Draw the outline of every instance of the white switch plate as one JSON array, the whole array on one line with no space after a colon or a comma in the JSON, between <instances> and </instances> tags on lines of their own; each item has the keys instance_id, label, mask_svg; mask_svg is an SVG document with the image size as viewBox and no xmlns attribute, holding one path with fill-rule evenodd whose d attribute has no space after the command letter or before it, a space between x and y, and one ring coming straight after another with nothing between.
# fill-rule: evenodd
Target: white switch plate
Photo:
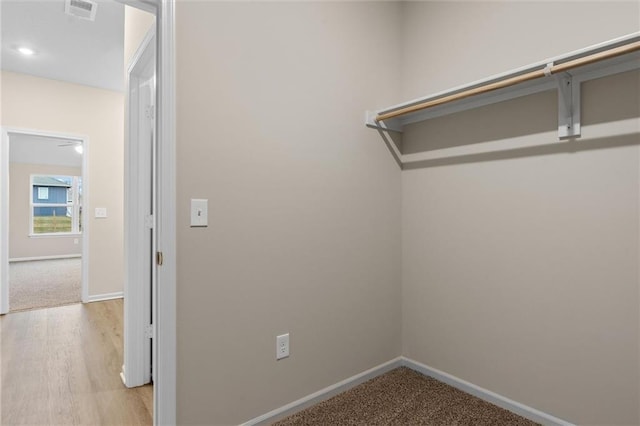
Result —
<instances>
[{"instance_id":1,"label":"white switch plate","mask_svg":"<svg viewBox=\"0 0 640 426\"><path fill-rule=\"evenodd\" d=\"M191 227L208 227L208 199L191 199L191 219L190 223Z\"/></svg>"},{"instance_id":2,"label":"white switch plate","mask_svg":"<svg viewBox=\"0 0 640 426\"><path fill-rule=\"evenodd\" d=\"M276 351L276 358L277 360L289 357L289 333L277 336L276 339L277 346Z\"/></svg>"},{"instance_id":3,"label":"white switch plate","mask_svg":"<svg viewBox=\"0 0 640 426\"><path fill-rule=\"evenodd\" d=\"M95 218L106 218L107 216L107 208L102 208L98 207L100 208L95 208Z\"/></svg>"}]
</instances>

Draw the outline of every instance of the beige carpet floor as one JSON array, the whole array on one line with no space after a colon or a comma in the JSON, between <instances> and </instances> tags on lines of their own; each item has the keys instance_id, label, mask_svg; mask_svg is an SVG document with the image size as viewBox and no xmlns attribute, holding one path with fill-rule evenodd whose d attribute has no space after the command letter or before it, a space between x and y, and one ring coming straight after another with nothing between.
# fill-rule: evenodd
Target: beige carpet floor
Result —
<instances>
[{"instance_id":1,"label":"beige carpet floor","mask_svg":"<svg viewBox=\"0 0 640 426\"><path fill-rule=\"evenodd\" d=\"M9 307L11 312L64 305L81 302L81 259L76 257L71 259L41 260L37 261L15 262L10 263L9 270Z\"/></svg>"},{"instance_id":2,"label":"beige carpet floor","mask_svg":"<svg viewBox=\"0 0 640 426\"><path fill-rule=\"evenodd\" d=\"M408 368L403 367L391 371L273 424L277 426L308 425L360 425L364 426L389 425L440 425L444 426L481 425L503 425L528 426L537 424L517 415Z\"/></svg>"}]
</instances>

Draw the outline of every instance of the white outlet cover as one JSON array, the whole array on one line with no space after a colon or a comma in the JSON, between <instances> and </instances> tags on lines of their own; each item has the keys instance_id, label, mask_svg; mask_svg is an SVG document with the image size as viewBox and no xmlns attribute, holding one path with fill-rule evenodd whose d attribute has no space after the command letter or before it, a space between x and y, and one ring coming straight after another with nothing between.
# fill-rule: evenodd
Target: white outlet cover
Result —
<instances>
[{"instance_id":1,"label":"white outlet cover","mask_svg":"<svg viewBox=\"0 0 640 426\"><path fill-rule=\"evenodd\" d=\"M289 357L289 333L277 336L276 339L276 359L278 360Z\"/></svg>"}]
</instances>

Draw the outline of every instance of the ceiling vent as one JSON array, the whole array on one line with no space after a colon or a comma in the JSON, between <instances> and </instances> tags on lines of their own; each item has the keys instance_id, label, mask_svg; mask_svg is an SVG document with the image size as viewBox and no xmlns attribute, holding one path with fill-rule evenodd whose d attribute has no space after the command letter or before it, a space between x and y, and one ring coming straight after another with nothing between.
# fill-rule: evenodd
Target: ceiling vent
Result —
<instances>
[{"instance_id":1,"label":"ceiling vent","mask_svg":"<svg viewBox=\"0 0 640 426\"><path fill-rule=\"evenodd\" d=\"M94 21L97 10L98 5L95 1L87 0L65 0L65 13L72 16L87 20Z\"/></svg>"}]
</instances>

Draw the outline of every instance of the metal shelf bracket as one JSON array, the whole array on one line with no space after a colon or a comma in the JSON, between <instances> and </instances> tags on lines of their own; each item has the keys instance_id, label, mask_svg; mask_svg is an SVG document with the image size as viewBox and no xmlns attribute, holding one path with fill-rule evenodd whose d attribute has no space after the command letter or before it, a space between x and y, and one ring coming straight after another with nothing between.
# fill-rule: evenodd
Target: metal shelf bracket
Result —
<instances>
[{"instance_id":1,"label":"metal shelf bracket","mask_svg":"<svg viewBox=\"0 0 640 426\"><path fill-rule=\"evenodd\" d=\"M556 76L558 89L558 137L562 139L580 137L581 133L581 120L580 99L581 85L579 81L574 81L573 76L568 73L564 73Z\"/></svg>"}]
</instances>

